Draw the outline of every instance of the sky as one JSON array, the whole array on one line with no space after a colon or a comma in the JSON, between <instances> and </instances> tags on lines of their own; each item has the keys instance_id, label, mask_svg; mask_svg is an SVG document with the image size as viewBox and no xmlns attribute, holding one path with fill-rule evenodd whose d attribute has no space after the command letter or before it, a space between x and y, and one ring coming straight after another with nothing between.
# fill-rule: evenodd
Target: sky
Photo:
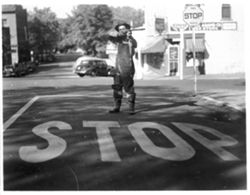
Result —
<instances>
[{"instance_id":1,"label":"sky","mask_svg":"<svg viewBox=\"0 0 250 195\"><path fill-rule=\"evenodd\" d=\"M2 0L2 4L21 4L26 10L31 11L36 7L40 9L44 8L45 7L50 7L52 11L56 13L57 17L62 18L66 18L68 13L70 15L73 8L80 4L108 4L108 5L116 7L121 6L129 6L138 9L144 9L146 4L147 5L153 9L160 8L158 9L162 8L162 4L169 6L178 7L179 6L183 7L184 4L201 3L212 2L212 0L157 0L67 0L69 1L61 0ZM225 2L230 2L235 1L240 2L248 1L246 0L216 0L216 2L220 1L224 3Z\"/></svg>"},{"instance_id":2,"label":"sky","mask_svg":"<svg viewBox=\"0 0 250 195\"><path fill-rule=\"evenodd\" d=\"M143 9L143 3L144 1L139 2L138 0L128 0L124 1L116 0L72 0L68 1L50 0L2 0L2 4L20 4L28 11L33 11L34 7L41 9L45 7L50 7L52 11L56 13L57 17L62 18L66 18L68 13L70 15L73 8L80 4L108 4L108 5L116 7L121 6L128 6L133 7L137 9Z\"/></svg>"}]
</instances>

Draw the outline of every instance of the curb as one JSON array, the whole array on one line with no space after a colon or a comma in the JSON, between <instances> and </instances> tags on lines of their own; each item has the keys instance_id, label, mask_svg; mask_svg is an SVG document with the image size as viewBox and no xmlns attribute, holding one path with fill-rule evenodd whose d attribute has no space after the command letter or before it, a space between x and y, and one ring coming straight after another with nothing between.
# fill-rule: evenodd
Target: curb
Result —
<instances>
[{"instance_id":1,"label":"curb","mask_svg":"<svg viewBox=\"0 0 250 195\"><path fill-rule=\"evenodd\" d=\"M220 106L227 107L231 108L240 112L244 112L245 110L245 108L240 107L240 106L229 103L223 101L217 100L208 96L200 96L200 99L202 99L206 101L214 103L216 105Z\"/></svg>"},{"instance_id":2,"label":"curb","mask_svg":"<svg viewBox=\"0 0 250 195\"><path fill-rule=\"evenodd\" d=\"M220 80L226 80L245 79L245 73L234 73L230 74L211 74L201 75L197 75L197 79L200 80L215 80L213 79ZM153 76L148 74L146 74L141 77L143 78L136 78L136 75L135 78L137 80L181 80L180 77L181 76L174 75L176 76L162 75L157 75ZM182 80L193 80L194 78L194 76L192 75L185 75Z\"/></svg>"}]
</instances>

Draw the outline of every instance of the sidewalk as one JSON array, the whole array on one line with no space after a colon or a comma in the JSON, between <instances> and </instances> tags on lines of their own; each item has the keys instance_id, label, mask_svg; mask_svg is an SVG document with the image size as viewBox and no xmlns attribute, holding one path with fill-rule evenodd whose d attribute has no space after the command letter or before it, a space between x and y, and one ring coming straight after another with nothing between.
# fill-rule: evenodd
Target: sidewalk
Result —
<instances>
[{"instance_id":1,"label":"sidewalk","mask_svg":"<svg viewBox=\"0 0 250 195\"><path fill-rule=\"evenodd\" d=\"M230 87L229 85L229 88L225 89L222 88L218 89L204 88L198 92L196 97L197 101L202 101L204 105L205 104L217 106L229 107L235 110L243 113L246 112L246 86L244 87L235 88L235 86ZM229 80L233 81L234 80L242 80L242 82L245 82L245 73L237 73L233 74L219 74L201 75L197 75L197 82L202 81L209 83L211 81L219 80L226 83L228 79ZM184 77L181 81L179 76L161 76L153 78L149 76L145 76L142 80L153 80L164 81L185 83L186 84L189 80L189 82L195 79L193 75L189 75ZM181 85L179 88L182 89Z\"/></svg>"},{"instance_id":2,"label":"sidewalk","mask_svg":"<svg viewBox=\"0 0 250 195\"><path fill-rule=\"evenodd\" d=\"M206 92L199 95L197 96L206 103L209 104L213 104L217 106L219 106L228 107L233 109L236 111L242 112L242 113L246 112L246 100L245 95L246 95L245 91L235 90L230 90L232 91L226 90L228 91L222 90L216 90L218 91L213 91L213 93Z\"/></svg>"},{"instance_id":3,"label":"sidewalk","mask_svg":"<svg viewBox=\"0 0 250 195\"><path fill-rule=\"evenodd\" d=\"M197 75L197 79L200 80L218 79L220 80L227 79L244 79L245 77L245 73L234 73L230 74L213 74L201 75ZM175 76L159 75L153 74L155 75L143 75L143 76L142 80L180 80L180 76ZM183 80L192 80L194 79L194 75L185 75L187 76L183 76Z\"/></svg>"},{"instance_id":4,"label":"sidewalk","mask_svg":"<svg viewBox=\"0 0 250 195\"><path fill-rule=\"evenodd\" d=\"M206 101L213 103L216 105L221 106L225 106L233 109L240 112L245 113L246 111L246 91L242 89L239 88L238 90L234 89L233 90L225 89L209 91L207 91L203 93L201 98ZM207 75L198 77L198 79L221 79L219 80L228 79L232 80L235 79L240 79L245 80L245 74L243 73L238 73L236 74L225 74L211 75ZM208 95L205 94L210 94Z\"/></svg>"}]
</instances>

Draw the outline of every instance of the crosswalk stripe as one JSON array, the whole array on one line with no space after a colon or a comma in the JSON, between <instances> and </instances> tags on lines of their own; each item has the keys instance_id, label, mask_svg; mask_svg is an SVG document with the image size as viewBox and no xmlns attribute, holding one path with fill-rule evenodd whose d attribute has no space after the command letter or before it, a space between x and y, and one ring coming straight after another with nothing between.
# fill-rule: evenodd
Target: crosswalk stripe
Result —
<instances>
[{"instance_id":1,"label":"crosswalk stripe","mask_svg":"<svg viewBox=\"0 0 250 195\"><path fill-rule=\"evenodd\" d=\"M34 97L19 110L9 119L4 123L4 131L13 123L30 107L38 98L39 100L39 96L36 96Z\"/></svg>"}]
</instances>

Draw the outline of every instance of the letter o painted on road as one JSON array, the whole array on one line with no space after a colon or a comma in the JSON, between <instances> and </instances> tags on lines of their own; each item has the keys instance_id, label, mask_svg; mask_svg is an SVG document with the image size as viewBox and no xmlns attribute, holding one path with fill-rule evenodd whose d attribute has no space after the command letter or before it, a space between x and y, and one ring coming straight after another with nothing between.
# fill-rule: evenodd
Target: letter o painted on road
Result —
<instances>
[{"instance_id":1,"label":"letter o painted on road","mask_svg":"<svg viewBox=\"0 0 250 195\"><path fill-rule=\"evenodd\" d=\"M160 158L167 160L179 161L186 160L187 160L193 157L195 153L195 151L192 146L191 146L184 140L173 131L169 128L160 124L151 122L138 122L131 124L127 127L140 146L142 150L151 155ZM150 128L157 129L172 142L175 146L174 148L166 148L160 147L155 145L145 133L143 130L145 128Z\"/></svg>"}]
</instances>

